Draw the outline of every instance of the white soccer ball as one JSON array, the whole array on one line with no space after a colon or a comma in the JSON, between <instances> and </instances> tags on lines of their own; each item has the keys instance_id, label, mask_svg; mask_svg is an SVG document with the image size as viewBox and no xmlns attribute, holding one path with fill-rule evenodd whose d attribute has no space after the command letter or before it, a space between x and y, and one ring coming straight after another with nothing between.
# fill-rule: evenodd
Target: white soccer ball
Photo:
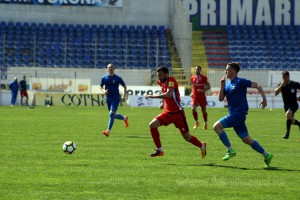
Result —
<instances>
[{"instance_id":1,"label":"white soccer ball","mask_svg":"<svg viewBox=\"0 0 300 200\"><path fill-rule=\"evenodd\" d=\"M75 152L76 148L76 144L74 142L70 141L66 141L63 145L63 149L64 153L68 154L69 155Z\"/></svg>"}]
</instances>

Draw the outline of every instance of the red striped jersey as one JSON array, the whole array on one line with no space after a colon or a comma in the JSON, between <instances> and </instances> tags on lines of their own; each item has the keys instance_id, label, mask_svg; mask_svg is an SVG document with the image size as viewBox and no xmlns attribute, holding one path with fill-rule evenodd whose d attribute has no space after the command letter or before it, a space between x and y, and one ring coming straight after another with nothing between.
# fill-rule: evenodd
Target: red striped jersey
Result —
<instances>
[{"instance_id":1,"label":"red striped jersey","mask_svg":"<svg viewBox=\"0 0 300 200\"><path fill-rule=\"evenodd\" d=\"M204 90L207 84L208 84L208 80L206 76L202 75L194 75L189 79L191 80L192 88L192 92L194 96L193 95L194 100L196 98L202 97L200 96L205 96L205 92L201 93L197 92L198 89Z\"/></svg>"},{"instance_id":2,"label":"red striped jersey","mask_svg":"<svg viewBox=\"0 0 300 200\"><path fill-rule=\"evenodd\" d=\"M172 88L174 89L172 97L165 99L164 100L165 111L168 112L177 112L183 109L180 103L180 95L178 87L178 84L175 78L171 77L170 77L163 83L161 83L159 79L158 84L160 85L162 92L163 93L167 92L168 88Z\"/></svg>"}]
</instances>

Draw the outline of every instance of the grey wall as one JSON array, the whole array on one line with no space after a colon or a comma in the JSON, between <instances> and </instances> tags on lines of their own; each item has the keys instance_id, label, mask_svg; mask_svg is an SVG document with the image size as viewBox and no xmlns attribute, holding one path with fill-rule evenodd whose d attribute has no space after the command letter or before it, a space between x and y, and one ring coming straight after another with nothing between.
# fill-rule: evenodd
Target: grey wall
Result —
<instances>
[{"instance_id":1,"label":"grey wall","mask_svg":"<svg viewBox=\"0 0 300 200\"><path fill-rule=\"evenodd\" d=\"M1 4L0 9L0 19L3 21L35 22L50 23L56 23L60 24L63 23L70 24L68 23L79 24L101 24L108 25L106 24L119 25L128 24L137 25L163 25L169 28L170 14L170 0L123 0L123 8L109 7L101 7L79 6L50 6L11 4Z\"/></svg>"}]
</instances>

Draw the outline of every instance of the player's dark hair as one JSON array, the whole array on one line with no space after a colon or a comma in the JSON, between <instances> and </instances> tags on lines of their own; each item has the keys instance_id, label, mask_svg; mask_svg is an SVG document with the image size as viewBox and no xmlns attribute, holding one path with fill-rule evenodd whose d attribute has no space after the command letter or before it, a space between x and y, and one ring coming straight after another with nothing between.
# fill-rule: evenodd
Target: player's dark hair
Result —
<instances>
[{"instance_id":1,"label":"player's dark hair","mask_svg":"<svg viewBox=\"0 0 300 200\"><path fill-rule=\"evenodd\" d=\"M168 68L164 66L159 66L161 67L157 68L156 72L160 72L161 71L165 73L169 73L169 72Z\"/></svg>"},{"instance_id":2,"label":"player's dark hair","mask_svg":"<svg viewBox=\"0 0 300 200\"><path fill-rule=\"evenodd\" d=\"M240 64L236 62L232 62L227 64L228 65L236 70L237 74L240 70Z\"/></svg>"},{"instance_id":3,"label":"player's dark hair","mask_svg":"<svg viewBox=\"0 0 300 200\"><path fill-rule=\"evenodd\" d=\"M289 76L289 72L287 71L283 71L282 74L282 76L286 75Z\"/></svg>"},{"instance_id":4,"label":"player's dark hair","mask_svg":"<svg viewBox=\"0 0 300 200\"><path fill-rule=\"evenodd\" d=\"M195 67L198 68L201 70L201 66L198 65L198 66Z\"/></svg>"}]
</instances>

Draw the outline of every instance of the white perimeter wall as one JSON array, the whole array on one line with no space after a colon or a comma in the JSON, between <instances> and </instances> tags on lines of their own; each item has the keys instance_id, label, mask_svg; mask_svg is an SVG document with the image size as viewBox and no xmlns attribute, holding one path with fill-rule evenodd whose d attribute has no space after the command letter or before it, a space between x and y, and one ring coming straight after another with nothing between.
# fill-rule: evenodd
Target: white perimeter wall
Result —
<instances>
[{"instance_id":1,"label":"white perimeter wall","mask_svg":"<svg viewBox=\"0 0 300 200\"><path fill-rule=\"evenodd\" d=\"M48 68L14 67L10 67L7 73L7 80L0 80L1 83L8 83L13 80L14 77L17 77L20 81L25 74L28 81L32 77L55 77L59 78L63 77L68 78L87 79L91 79L91 85L99 85L101 77L107 73L107 68L101 69L81 69L69 68ZM128 86L133 85L139 85L143 86L150 85L151 81L151 73L150 69L145 69L141 70L135 69L127 70L129 69L118 69L118 67L115 71L116 74L120 75Z\"/></svg>"},{"instance_id":2,"label":"white perimeter wall","mask_svg":"<svg viewBox=\"0 0 300 200\"><path fill-rule=\"evenodd\" d=\"M29 77L52 77L56 76L59 77L63 76L69 78L90 79L92 85L96 85L99 83L100 77L106 73L106 69L74 68L44 68L22 67L9 67L7 74L7 80L1 80L1 83L7 83L11 81L15 76L21 79L23 75L27 75ZM245 78L251 80L260 84L265 88L275 88L281 81L281 71L277 71L241 70L237 76ZM117 67L115 73L121 76L128 85L135 86L145 86L151 84L151 70L149 69L137 70L139 69L118 69ZM225 67L224 70L218 69L208 69L208 78L212 88L219 88L220 79L225 75ZM300 82L300 71L290 71L290 78L295 81Z\"/></svg>"}]
</instances>

